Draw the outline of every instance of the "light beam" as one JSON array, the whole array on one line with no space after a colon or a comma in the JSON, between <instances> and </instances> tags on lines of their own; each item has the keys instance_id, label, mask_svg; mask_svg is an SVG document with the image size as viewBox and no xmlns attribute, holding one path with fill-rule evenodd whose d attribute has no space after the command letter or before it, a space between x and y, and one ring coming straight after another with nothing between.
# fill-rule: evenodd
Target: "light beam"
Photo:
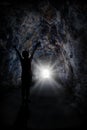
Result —
<instances>
[{"instance_id":1,"label":"light beam","mask_svg":"<svg viewBox=\"0 0 87 130\"><path fill-rule=\"evenodd\" d=\"M40 78L42 78L44 80L50 79L52 75L52 73L50 69L51 68L45 68L43 66L40 70Z\"/></svg>"},{"instance_id":2,"label":"light beam","mask_svg":"<svg viewBox=\"0 0 87 130\"><path fill-rule=\"evenodd\" d=\"M50 64L46 64L39 62L36 64L34 64L34 79L38 81L36 82L42 83L40 84L44 83L42 84L47 83L44 81L47 81L52 82L54 79L55 72L54 65L53 66L49 63Z\"/></svg>"}]
</instances>

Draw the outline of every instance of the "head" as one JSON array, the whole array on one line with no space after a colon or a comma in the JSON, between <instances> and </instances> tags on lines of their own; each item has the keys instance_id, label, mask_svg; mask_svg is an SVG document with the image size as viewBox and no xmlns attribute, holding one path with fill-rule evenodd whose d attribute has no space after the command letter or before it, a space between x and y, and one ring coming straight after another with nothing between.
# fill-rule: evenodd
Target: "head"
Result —
<instances>
[{"instance_id":1,"label":"head","mask_svg":"<svg viewBox=\"0 0 87 130\"><path fill-rule=\"evenodd\" d=\"M25 50L25 51L22 52L23 59L24 58L28 58L29 56L29 52Z\"/></svg>"}]
</instances>

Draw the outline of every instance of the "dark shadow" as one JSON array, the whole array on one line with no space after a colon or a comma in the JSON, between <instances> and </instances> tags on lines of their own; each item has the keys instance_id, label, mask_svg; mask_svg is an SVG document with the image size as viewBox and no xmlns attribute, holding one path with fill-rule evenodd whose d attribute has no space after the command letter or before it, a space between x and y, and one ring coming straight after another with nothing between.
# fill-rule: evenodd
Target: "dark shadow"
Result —
<instances>
[{"instance_id":1,"label":"dark shadow","mask_svg":"<svg viewBox=\"0 0 87 130\"><path fill-rule=\"evenodd\" d=\"M25 130L26 128L27 130L27 123L30 119L30 115L31 117L30 113L29 106L28 102L24 102L26 103L22 104L19 111L16 119L13 127L15 128L13 129L17 129L17 128L21 129L21 128Z\"/></svg>"},{"instance_id":2,"label":"dark shadow","mask_svg":"<svg viewBox=\"0 0 87 130\"><path fill-rule=\"evenodd\" d=\"M29 51L26 50L22 51L22 57L19 51L16 47L17 46L13 46L14 49L17 53L18 54L22 69L21 80L22 84L21 89L22 87L21 93L22 91L22 103L24 104L26 101L25 100L29 101L28 100L29 95L31 84L32 86L32 71L31 67L32 69L31 64L33 57L33 56L37 48L40 44L40 42L37 42L32 52L31 56L28 55L30 55Z\"/></svg>"}]
</instances>

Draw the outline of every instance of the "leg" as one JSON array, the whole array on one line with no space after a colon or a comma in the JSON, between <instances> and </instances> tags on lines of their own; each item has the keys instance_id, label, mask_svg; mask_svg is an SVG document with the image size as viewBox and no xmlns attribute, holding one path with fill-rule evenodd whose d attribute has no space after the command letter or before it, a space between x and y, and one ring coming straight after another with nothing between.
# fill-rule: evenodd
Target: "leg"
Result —
<instances>
[{"instance_id":1,"label":"leg","mask_svg":"<svg viewBox=\"0 0 87 130\"><path fill-rule=\"evenodd\" d=\"M26 100L28 103L29 91L29 86L27 84L26 89Z\"/></svg>"},{"instance_id":2,"label":"leg","mask_svg":"<svg viewBox=\"0 0 87 130\"><path fill-rule=\"evenodd\" d=\"M26 86L22 85L22 101L23 105L25 101L25 87Z\"/></svg>"}]
</instances>

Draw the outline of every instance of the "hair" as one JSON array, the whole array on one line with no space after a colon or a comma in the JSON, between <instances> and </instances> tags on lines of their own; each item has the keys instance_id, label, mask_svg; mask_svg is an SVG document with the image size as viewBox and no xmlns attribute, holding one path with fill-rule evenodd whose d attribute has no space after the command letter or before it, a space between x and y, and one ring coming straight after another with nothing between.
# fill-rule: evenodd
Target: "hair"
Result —
<instances>
[{"instance_id":1,"label":"hair","mask_svg":"<svg viewBox=\"0 0 87 130\"><path fill-rule=\"evenodd\" d=\"M28 58L29 55L28 50L27 52L26 50L22 52L22 56L25 58Z\"/></svg>"}]
</instances>

